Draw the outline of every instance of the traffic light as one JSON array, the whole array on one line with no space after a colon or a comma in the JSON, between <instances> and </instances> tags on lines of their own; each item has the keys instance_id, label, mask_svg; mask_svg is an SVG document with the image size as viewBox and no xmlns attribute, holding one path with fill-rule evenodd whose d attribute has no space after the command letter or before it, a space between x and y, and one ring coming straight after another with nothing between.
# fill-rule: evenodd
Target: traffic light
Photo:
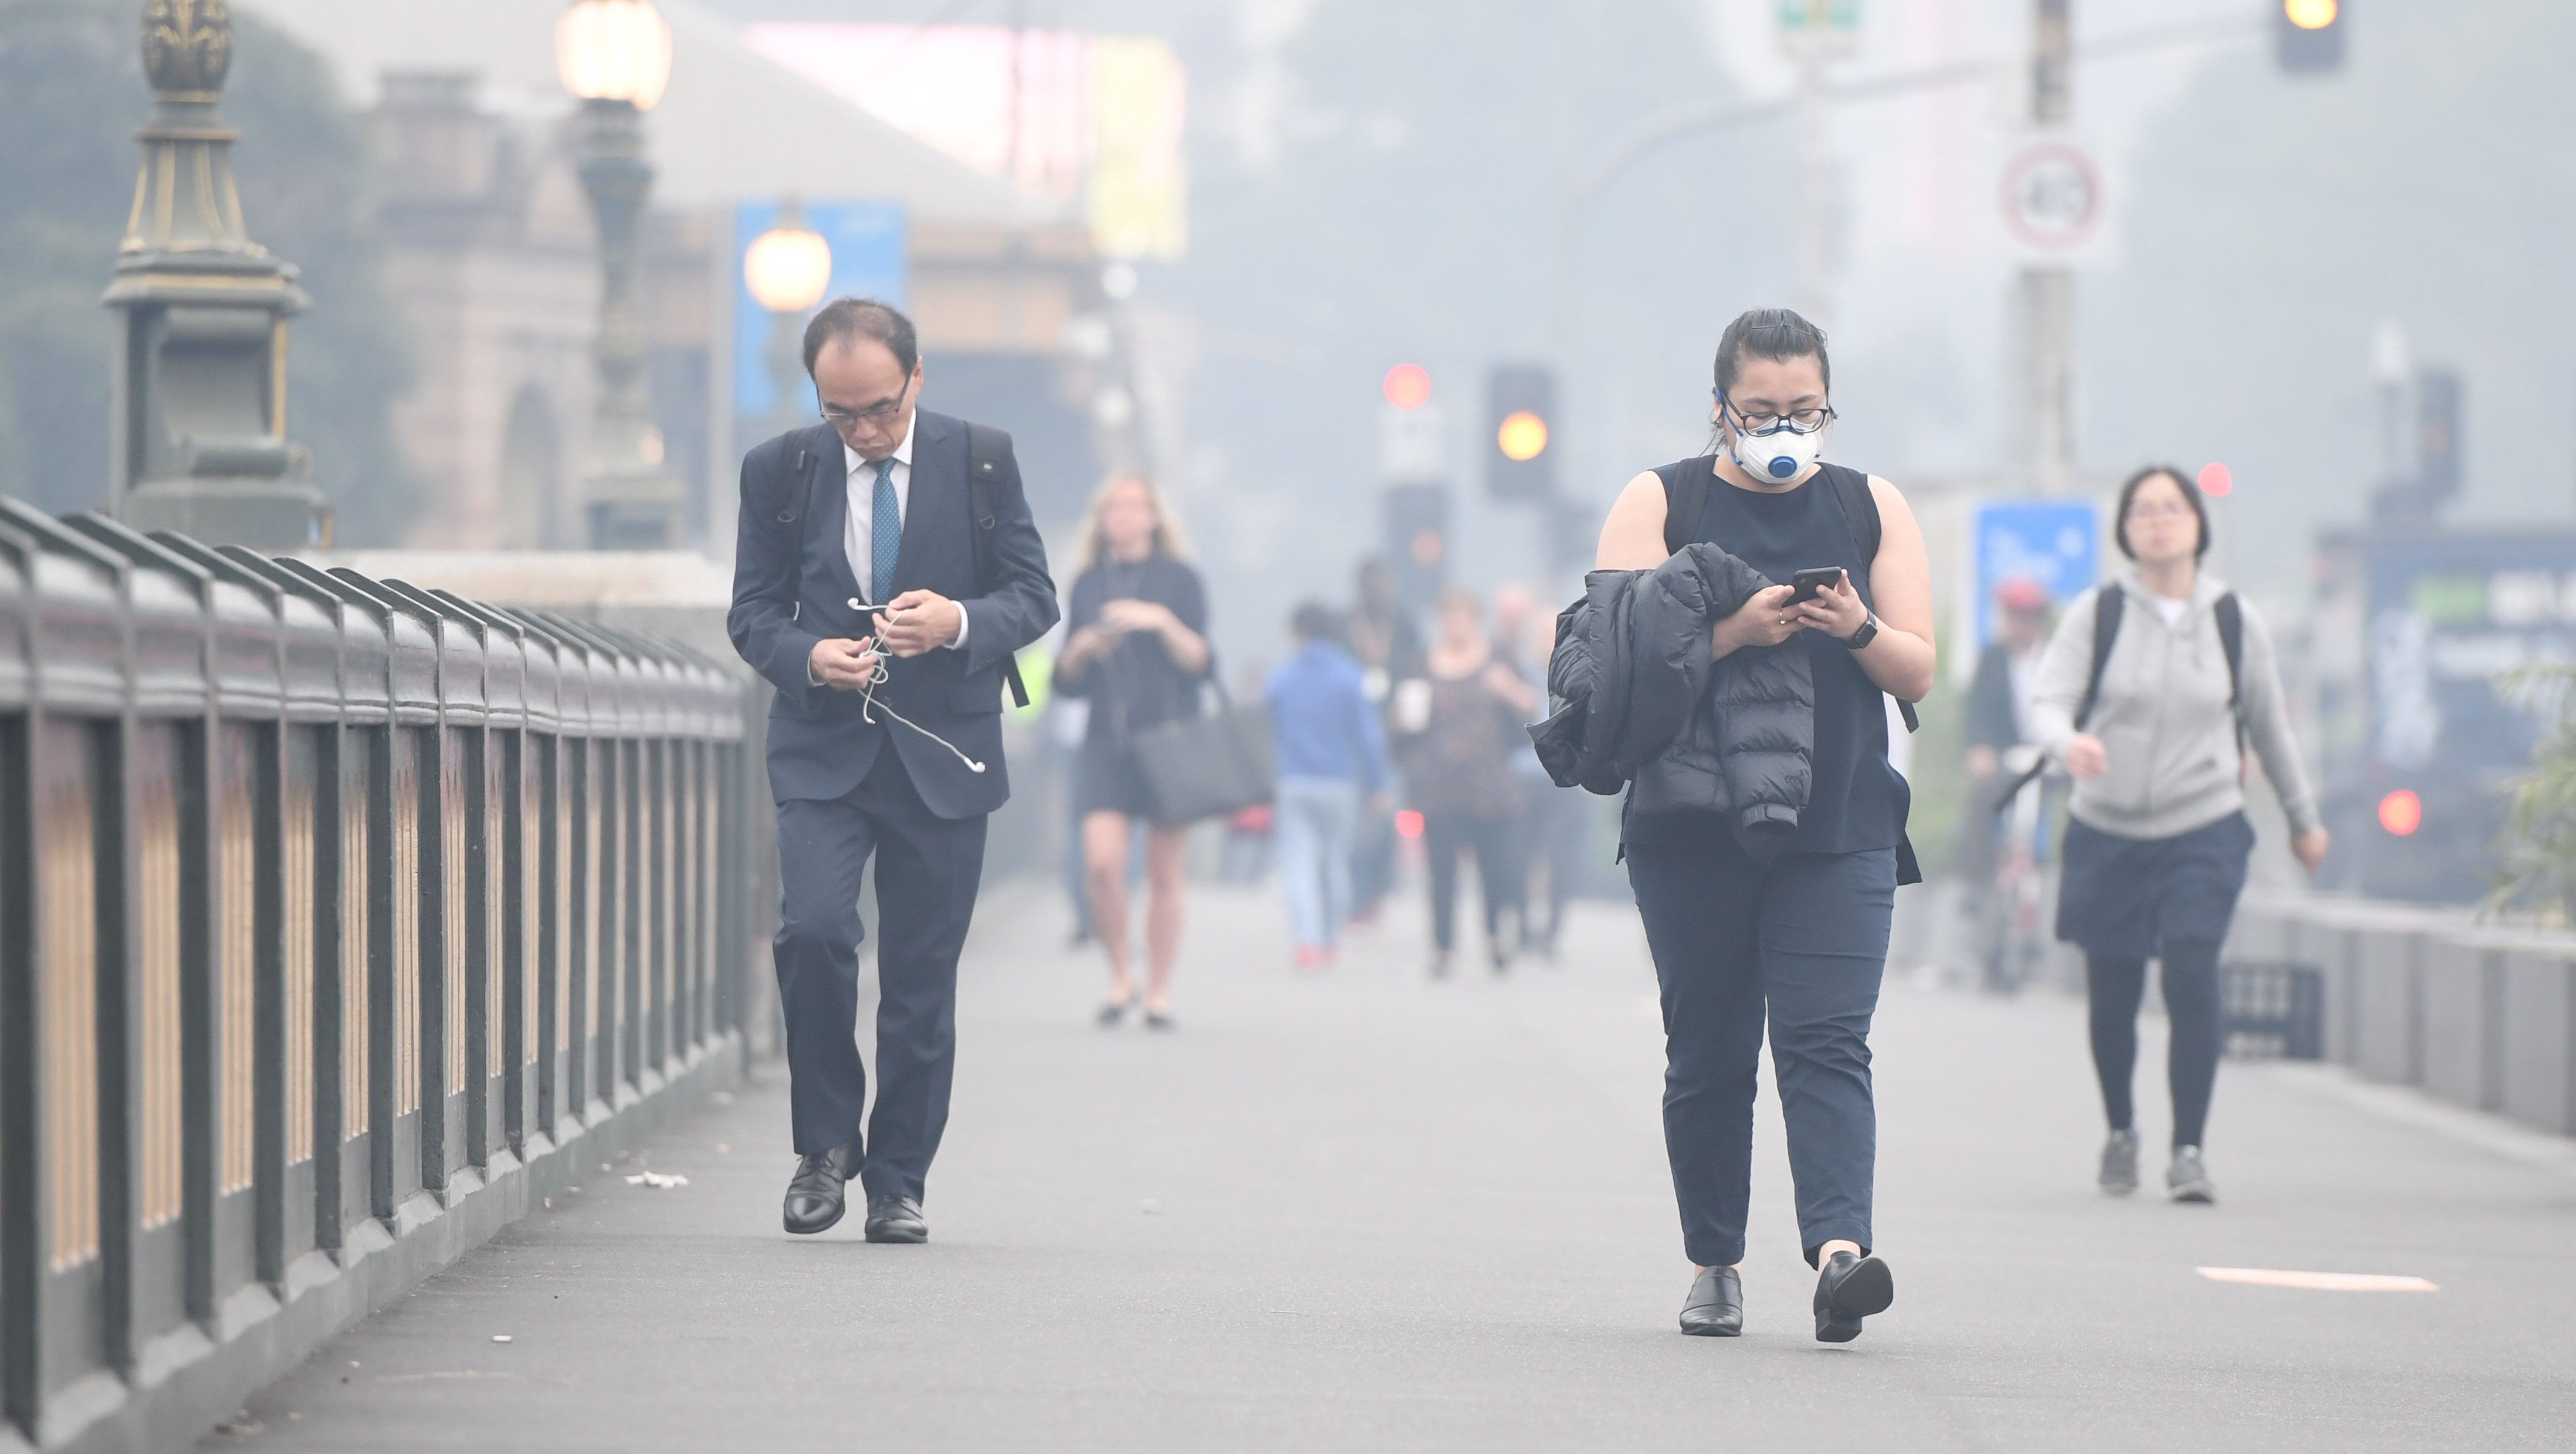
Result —
<instances>
[{"instance_id":1,"label":"traffic light","mask_svg":"<svg viewBox=\"0 0 2576 1454\"><path fill-rule=\"evenodd\" d=\"M1494 368L1488 380L1489 418L1488 476L1490 493L1499 500L1544 501L1555 496L1556 422L1555 381L1551 370L1539 366L1509 365Z\"/></svg>"},{"instance_id":2,"label":"traffic light","mask_svg":"<svg viewBox=\"0 0 2576 1454\"><path fill-rule=\"evenodd\" d=\"M2462 484L2462 381L2452 369L2427 369L2420 371L2416 380L2417 424L2417 488L2425 501L2436 503L2456 496Z\"/></svg>"},{"instance_id":3,"label":"traffic light","mask_svg":"<svg viewBox=\"0 0 2576 1454\"><path fill-rule=\"evenodd\" d=\"M1387 557L1393 568L1399 600L1409 609L1420 611L1432 606L1445 583L1448 551L1448 490L1442 485L1425 483L1388 486L1383 493Z\"/></svg>"},{"instance_id":4,"label":"traffic light","mask_svg":"<svg viewBox=\"0 0 2576 1454\"><path fill-rule=\"evenodd\" d=\"M2340 70L2344 61L2352 0L2276 0L2275 27L2276 60L2282 71L2290 73L2322 73Z\"/></svg>"}]
</instances>

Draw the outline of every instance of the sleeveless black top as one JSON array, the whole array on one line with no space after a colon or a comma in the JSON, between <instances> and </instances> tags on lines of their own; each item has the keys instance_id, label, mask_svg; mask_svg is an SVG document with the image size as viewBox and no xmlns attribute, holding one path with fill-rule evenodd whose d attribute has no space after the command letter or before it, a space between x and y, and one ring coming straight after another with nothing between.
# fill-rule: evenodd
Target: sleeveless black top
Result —
<instances>
[{"instance_id":1,"label":"sleeveless black top","mask_svg":"<svg viewBox=\"0 0 2576 1454\"><path fill-rule=\"evenodd\" d=\"M1785 851L1801 853L1848 853L1897 847L1903 839L1911 791L1889 761L1887 699L1843 643L1813 630L1799 636L1809 653L1816 703L1811 798ZM1874 608L1869 568L1842 496L1856 482L1856 498L1869 499L1867 476L1828 462L1802 485L1781 493L1761 493L1732 485L1719 475L1710 484L1694 541L1717 544L1779 584L1801 569L1841 566L1863 600ZM1630 815L1626 837L1630 845L1700 846L1730 834L1724 815L1703 813ZM1678 469L1709 470L1708 462L1696 459L1660 470L1669 488ZM1848 477L1840 489L1829 476Z\"/></svg>"}]
</instances>

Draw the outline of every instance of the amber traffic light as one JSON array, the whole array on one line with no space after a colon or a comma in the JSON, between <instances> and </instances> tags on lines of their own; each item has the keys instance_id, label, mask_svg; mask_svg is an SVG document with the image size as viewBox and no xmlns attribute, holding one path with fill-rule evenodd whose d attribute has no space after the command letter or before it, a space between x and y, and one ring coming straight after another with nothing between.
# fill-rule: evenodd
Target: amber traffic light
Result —
<instances>
[{"instance_id":1,"label":"amber traffic light","mask_svg":"<svg viewBox=\"0 0 2576 1454\"><path fill-rule=\"evenodd\" d=\"M2339 70L2344 62L2352 0L2276 0L2275 35L2276 60L2283 71L2294 73L2321 73Z\"/></svg>"},{"instance_id":2,"label":"amber traffic light","mask_svg":"<svg viewBox=\"0 0 2576 1454\"><path fill-rule=\"evenodd\" d=\"M1555 430L1556 392L1552 371L1540 366L1510 365L1495 368L1489 376L1489 429L1493 444L1488 459L1489 490L1497 499L1545 501L1555 494Z\"/></svg>"}]
</instances>

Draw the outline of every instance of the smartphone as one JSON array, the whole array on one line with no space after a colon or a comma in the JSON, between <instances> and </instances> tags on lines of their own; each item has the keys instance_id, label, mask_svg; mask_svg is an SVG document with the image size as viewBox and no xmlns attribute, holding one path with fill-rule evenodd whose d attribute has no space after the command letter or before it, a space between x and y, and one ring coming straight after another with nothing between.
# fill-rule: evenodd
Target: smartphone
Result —
<instances>
[{"instance_id":1,"label":"smartphone","mask_svg":"<svg viewBox=\"0 0 2576 1454\"><path fill-rule=\"evenodd\" d=\"M1791 582L1794 591L1789 601L1796 603L1812 599L1824 592L1836 589L1843 575L1843 569L1836 567L1801 569L1794 573Z\"/></svg>"}]
</instances>

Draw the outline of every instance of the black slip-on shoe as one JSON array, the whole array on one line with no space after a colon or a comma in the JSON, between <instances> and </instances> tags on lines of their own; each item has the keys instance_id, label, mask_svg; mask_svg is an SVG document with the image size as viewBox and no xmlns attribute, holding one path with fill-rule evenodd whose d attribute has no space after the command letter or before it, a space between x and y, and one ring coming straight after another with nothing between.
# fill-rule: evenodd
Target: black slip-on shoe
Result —
<instances>
[{"instance_id":1,"label":"black slip-on shoe","mask_svg":"<svg viewBox=\"0 0 2576 1454\"><path fill-rule=\"evenodd\" d=\"M920 1203L911 1197L890 1193L869 1197L864 1236L868 1242L915 1244L927 1242L928 1238L926 1223Z\"/></svg>"},{"instance_id":2,"label":"black slip-on shoe","mask_svg":"<svg viewBox=\"0 0 2576 1454\"><path fill-rule=\"evenodd\" d=\"M1884 1312L1893 1302L1893 1275L1885 1262L1874 1256L1863 1257L1840 1251L1828 1259L1821 1270L1814 1302L1817 1340L1824 1342L1850 1342L1861 1334L1863 1318Z\"/></svg>"},{"instance_id":3,"label":"black slip-on shoe","mask_svg":"<svg viewBox=\"0 0 2576 1454\"><path fill-rule=\"evenodd\" d=\"M783 1225L788 1234L811 1235L828 1230L842 1219L846 1210L845 1182L856 1171L859 1158L855 1146L845 1145L826 1152L801 1157L786 1194L783 1206Z\"/></svg>"},{"instance_id":4,"label":"black slip-on shoe","mask_svg":"<svg viewBox=\"0 0 2576 1454\"><path fill-rule=\"evenodd\" d=\"M1743 1322L1743 1306L1740 1276L1735 1268L1728 1266L1712 1266L1701 1271L1691 1288L1679 1316L1680 1331L1694 1336L1735 1337L1741 1334Z\"/></svg>"}]
</instances>

